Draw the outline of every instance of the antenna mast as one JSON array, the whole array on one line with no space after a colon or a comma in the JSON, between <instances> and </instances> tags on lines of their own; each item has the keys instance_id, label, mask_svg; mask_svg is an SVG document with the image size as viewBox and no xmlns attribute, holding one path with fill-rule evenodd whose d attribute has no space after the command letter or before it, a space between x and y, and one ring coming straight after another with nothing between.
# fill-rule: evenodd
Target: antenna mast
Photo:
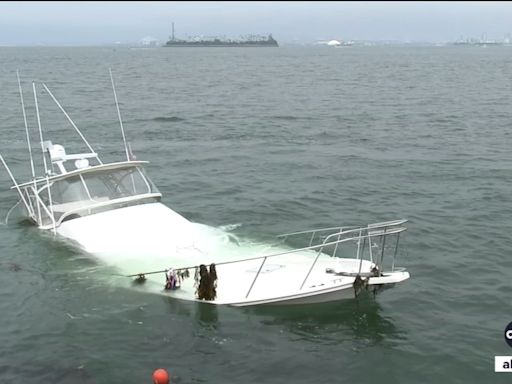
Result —
<instances>
[{"instance_id":1,"label":"antenna mast","mask_svg":"<svg viewBox=\"0 0 512 384\"><path fill-rule=\"evenodd\" d=\"M112 73L111 68L109 68L109 71L113 90L119 120L125 149L127 160L128 161L130 161L130 158L126 140L124 129L121 117L118 101L116 92Z\"/></svg>"},{"instance_id":2,"label":"antenna mast","mask_svg":"<svg viewBox=\"0 0 512 384\"><path fill-rule=\"evenodd\" d=\"M34 98L35 103L37 120L41 145L42 154L45 174L49 172L47 165L46 158L44 151L43 137L42 132L39 110L37 98L37 94L34 81L33 83L32 81L32 86L33 90Z\"/></svg>"}]
</instances>

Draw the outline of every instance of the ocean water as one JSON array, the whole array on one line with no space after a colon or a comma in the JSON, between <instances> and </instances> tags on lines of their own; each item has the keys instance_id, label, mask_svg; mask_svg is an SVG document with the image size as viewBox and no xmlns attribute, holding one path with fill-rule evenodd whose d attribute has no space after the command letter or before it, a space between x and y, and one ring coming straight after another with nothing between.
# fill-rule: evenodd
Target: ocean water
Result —
<instances>
[{"instance_id":1,"label":"ocean water","mask_svg":"<svg viewBox=\"0 0 512 384\"><path fill-rule=\"evenodd\" d=\"M154 368L167 368L177 383L473 383L509 382L508 375L494 373L494 355L512 355L502 333L512 318L511 289L512 172L512 49L505 47L350 47L337 49L286 47L275 49L0 48L0 151L20 180L30 175L15 69L21 72L33 142L38 143L31 81L45 82L105 161L121 159L124 153L108 72L112 68L127 136L137 157L151 162L147 170L164 196L162 201L192 221L227 230L245 241L269 242L280 233L326 226L361 224L401 218L410 219L398 263L411 273L411 280L376 295L325 305L294 308L230 308L183 302L122 288L102 278L97 260L34 228L11 221L0 227L0 383L150 383ZM61 141L71 151L80 149L80 140L45 92L39 91L42 126L54 142ZM0 171L0 220L17 200L6 172Z\"/></svg>"}]
</instances>

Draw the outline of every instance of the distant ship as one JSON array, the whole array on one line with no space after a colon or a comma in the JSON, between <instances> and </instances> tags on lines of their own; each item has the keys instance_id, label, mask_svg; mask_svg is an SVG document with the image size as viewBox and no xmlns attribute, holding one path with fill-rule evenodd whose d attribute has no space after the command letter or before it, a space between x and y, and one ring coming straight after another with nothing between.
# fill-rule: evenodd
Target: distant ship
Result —
<instances>
[{"instance_id":1,"label":"distant ship","mask_svg":"<svg viewBox=\"0 0 512 384\"><path fill-rule=\"evenodd\" d=\"M269 33L268 37L254 36L245 40L228 40L217 38L217 37L209 39L198 39L188 40L176 39L174 33L174 23L172 23L172 35L169 41L167 41L164 47L279 47L278 42Z\"/></svg>"}]
</instances>

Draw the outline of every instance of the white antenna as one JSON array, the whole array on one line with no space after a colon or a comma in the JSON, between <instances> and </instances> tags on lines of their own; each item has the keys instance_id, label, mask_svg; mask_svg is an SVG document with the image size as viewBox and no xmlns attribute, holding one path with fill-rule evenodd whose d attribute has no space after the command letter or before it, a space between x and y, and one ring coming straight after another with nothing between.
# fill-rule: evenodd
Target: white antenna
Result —
<instances>
[{"instance_id":1,"label":"white antenna","mask_svg":"<svg viewBox=\"0 0 512 384\"><path fill-rule=\"evenodd\" d=\"M136 156L134 155L132 150L131 145L132 144L128 143L128 147L131 161L132 160L136 160Z\"/></svg>"},{"instance_id":2,"label":"white antenna","mask_svg":"<svg viewBox=\"0 0 512 384\"><path fill-rule=\"evenodd\" d=\"M36 91L35 84L36 83L32 82L32 85L35 103L38 126L41 144L41 145L44 167L45 174L49 173L48 172L47 164L45 155L44 150L43 138L39 111Z\"/></svg>"},{"instance_id":3,"label":"white antenna","mask_svg":"<svg viewBox=\"0 0 512 384\"><path fill-rule=\"evenodd\" d=\"M114 96L117 109L118 116L122 133L123 141L124 143L127 160L130 161L130 158L127 144L125 136L124 129L121 117L118 101L116 92L112 73L111 68L109 68L109 70Z\"/></svg>"},{"instance_id":4,"label":"white antenna","mask_svg":"<svg viewBox=\"0 0 512 384\"><path fill-rule=\"evenodd\" d=\"M26 115L24 102L21 85L19 73L18 69L16 72L17 76L18 83L21 101L23 114L24 122L26 133L28 147L30 158L30 163L31 167L32 177L35 181L35 172L30 141L28 127Z\"/></svg>"},{"instance_id":5,"label":"white antenna","mask_svg":"<svg viewBox=\"0 0 512 384\"><path fill-rule=\"evenodd\" d=\"M80 136L91 152L91 153L95 153L95 152L73 121L61 105L48 88L44 83L42 85L49 94L54 101L67 118L71 124L75 129ZM96 158L100 164L103 164L97 155Z\"/></svg>"}]
</instances>

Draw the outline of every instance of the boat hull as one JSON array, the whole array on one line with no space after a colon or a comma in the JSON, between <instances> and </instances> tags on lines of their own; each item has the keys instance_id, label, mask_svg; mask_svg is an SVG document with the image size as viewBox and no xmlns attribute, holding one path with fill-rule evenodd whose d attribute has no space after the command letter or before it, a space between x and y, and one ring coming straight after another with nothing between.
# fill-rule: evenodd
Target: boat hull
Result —
<instances>
[{"instance_id":1,"label":"boat hull","mask_svg":"<svg viewBox=\"0 0 512 384\"><path fill-rule=\"evenodd\" d=\"M191 222L161 203L153 203L122 208L82 217L64 222L57 230L59 234L76 242L87 252L95 256L104 263L117 268L121 274L130 275L147 271L161 271L161 273L148 275L146 282L138 287L133 285L129 279L123 280L125 285L151 293L160 294L182 300L203 302L216 305L245 306L268 305L298 305L334 302L355 297L365 288L373 290L391 286L409 279L409 273L404 271L388 272L378 277L369 277L362 286L355 284L357 274L369 276L376 265L368 260L338 258L308 250L290 254L289 248L271 248L276 253L283 253L264 261L261 256L269 253L268 245L252 246L230 242L229 237L225 232ZM217 297L211 301L197 300L194 265L217 263ZM183 281L179 289L165 290L165 268L179 268L190 267L190 278Z\"/></svg>"},{"instance_id":2,"label":"boat hull","mask_svg":"<svg viewBox=\"0 0 512 384\"><path fill-rule=\"evenodd\" d=\"M124 267L133 267L138 269L157 268L161 269L163 265L168 265L177 254L186 257L200 253L201 247L205 240L198 236L197 226L163 204L156 202L154 203L131 206L90 215L63 222L57 229L58 234L76 243L85 251L93 255L108 264Z\"/></svg>"},{"instance_id":3,"label":"boat hull","mask_svg":"<svg viewBox=\"0 0 512 384\"><path fill-rule=\"evenodd\" d=\"M211 301L198 300L195 292L196 286L192 278L183 281L180 288L175 290L164 290L165 278L164 274L147 276L148 280L140 289L181 300L201 302L216 305L226 305L239 307L267 305L271 306L276 305L298 305L334 302L347 299L353 299L366 290L373 292L386 287L391 287L410 278L409 273L405 271L390 272L378 277L371 277L365 280L363 285L354 284L356 278L352 276L337 276L325 271L336 265L345 264L345 268L350 270L352 266L360 262L353 263L354 259L336 259L324 254L318 262L318 267L313 270L310 280L301 289L301 284L313 258L305 254L301 258L294 255L296 260L281 260L274 264L268 265L269 269L263 273L255 281L255 272L258 268L258 260L225 265L217 265L217 298ZM372 268L372 263L366 262L363 270L368 270ZM273 268L278 265L282 268Z\"/></svg>"},{"instance_id":4,"label":"boat hull","mask_svg":"<svg viewBox=\"0 0 512 384\"><path fill-rule=\"evenodd\" d=\"M316 304L340 301L346 299L355 299L363 290L355 286L353 281L350 283L337 286L331 288L314 290L298 294L255 301L245 301L237 303L232 303L229 305L236 306L272 305L293 305ZM378 287L390 287L397 283L405 281L410 277L408 272L393 272L381 277L370 278L367 285L364 289L372 290Z\"/></svg>"}]
</instances>

